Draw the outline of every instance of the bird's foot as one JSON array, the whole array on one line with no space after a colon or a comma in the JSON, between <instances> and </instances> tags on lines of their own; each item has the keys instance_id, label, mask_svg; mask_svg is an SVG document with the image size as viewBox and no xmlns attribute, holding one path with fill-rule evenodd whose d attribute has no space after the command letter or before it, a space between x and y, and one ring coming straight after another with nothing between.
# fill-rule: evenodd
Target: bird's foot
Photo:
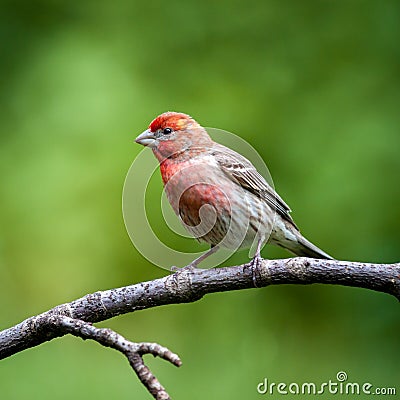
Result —
<instances>
[{"instance_id":1,"label":"bird's foot","mask_svg":"<svg viewBox=\"0 0 400 400\"><path fill-rule=\"evenodd\" d=\"M247 265L251 270L253 283L255 287L259 287L257 284L257 276L261 274L258 271L259 269L262 265L263 259L260 254L260 253L257 252L253 258Z\"/></svg>"},{"instance_id":2,"label":"bird's foot","mask_svg":"<svg viewBox=\"0 0 400 400\"><path fill-rule=\"evenodd\" d=\"M171 272L185 272L183 271L192 272L197 272L202 271L204 270L197 267L197 263L191 263L181 268L175 266L171 266L170 269Z\"/></svg>"},{"instance_id":3,"label":"bird's foot","mask_svg":"<svg viewBox=\"0 0 400 400\"><path fill-rule=\"evenodd\" d=\"M196 266L203 261L208 257L217 251L220 248L217 246L212 246L207 252L203 254L199 257L194 260L189 264L185 267L179 268L175 266L169 267L172 272L184 271L197 272L202 271L205 269L201 269Z\"/></svg>"},{"instance_id":4,"label":"bird's foot","mask_svg":"<svg viewBox=\"0 0 400 400\"><path fill-rule=\"evenodd\" d=\"M257 268L261 266L263 261L263 259L260 254L256 254L250 262L249 265L254 268Z\"/></svg>"}]
</instances>

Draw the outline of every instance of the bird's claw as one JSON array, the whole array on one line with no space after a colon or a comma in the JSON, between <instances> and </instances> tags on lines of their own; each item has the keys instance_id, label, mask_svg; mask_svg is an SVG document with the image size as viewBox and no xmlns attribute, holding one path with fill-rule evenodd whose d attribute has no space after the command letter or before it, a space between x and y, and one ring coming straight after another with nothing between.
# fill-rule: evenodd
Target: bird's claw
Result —
<instances>
[{"instance_id":1,"label":"bird's claw","mask_svg":"<svg viewBox=\"0 0 400 400\"><path fill-rule=\"evenodd\" d=\"M256 253L252 260L250 261L248 265L251 270L253 283L255 287L259 287L257 284L257 275L259 275L258 270L261 266L263 261L263 259L259 253Z\"/></svg>"},{"instance_id":2,"label":"bird's claw","mask_svg":"<svg viewBox=\"0 0 400 400\"><path fill-rule=\"evenodd\" d=\"M182 271L195 272L202 271L203 269L198 268L196 265L196 264L191 263L181 268L175 266L171 266L170 269L171 272L184 272Z\"/></svg>"},{"instance_id":3,"label":"bird's claw","mask_svg":"<svg viewBox=\"0 0 400 400\"><path fill-rule=\"evenodd\" d=\"M260 255L261 254L256 254L250 262L249 265L253 268L258 268L262 265L263 259Z\"/></svg>"}]
</instances>

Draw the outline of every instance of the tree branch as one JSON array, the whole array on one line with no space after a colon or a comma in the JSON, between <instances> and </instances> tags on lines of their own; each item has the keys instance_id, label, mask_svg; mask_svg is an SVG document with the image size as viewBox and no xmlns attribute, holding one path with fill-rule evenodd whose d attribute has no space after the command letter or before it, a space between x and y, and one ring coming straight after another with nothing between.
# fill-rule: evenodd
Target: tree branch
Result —
<instances>
[{"instance_id":1,"label":"tree branch","mask_svg":"<svg viewBox=\"0 0 400 400\"><path fill-rule=\"evenodd\" d=\"M93 293L71 302L60 305L39 315L29 318L15 326L0 332L0 360L24 350L69 333L85 339L90 338L105 346L117 349L125 355L141 381L156 399L169 399L168 395L158 381L143 363L142 355L148 353L161 357L178 366L181 364L179 357L160 345L156 344L130 342L117 333L107 329L98 329L90 324L126 313L167 304L186 303L197 301L209 293L229 291L280 284L312 284L316 283L342 285L364 288L390 294L400 300L400 263L392 264L372 264L332 260L321 260L306 258L290 258L292 259L264 260L254 267L249 264L198 271L182 270L162 278L125 287Z\"/></svg>"},{"instance_id":2,"label":"tree branch","mask_svg":"<svg viewBox=\"0 0 400 400\"><path fill-rule=\"evenodd\" d=\"M101 329L94 327L91 323L60 315L54 315L49 318L49 323L55 330L64 335L68 333L83 339L91 339L96 341L106 347L110 347L119 351L126 356L131 366L137 375L139 379L152 395L158 400L167 400L171 398L157 379L145 365L143 361L142 355L149 354L160 357L179 367L182 364L180 358L166 348L156 343L135 343L129 341L119 334L110 329Z\"/></svg>"}]
</instances>

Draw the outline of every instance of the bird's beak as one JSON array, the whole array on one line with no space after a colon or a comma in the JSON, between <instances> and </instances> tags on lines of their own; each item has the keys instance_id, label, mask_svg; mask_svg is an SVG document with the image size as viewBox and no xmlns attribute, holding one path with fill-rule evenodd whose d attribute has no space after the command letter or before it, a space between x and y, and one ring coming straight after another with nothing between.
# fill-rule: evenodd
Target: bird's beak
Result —
<instances>
[{"instance_id":1,"label":"bird's beak","mask_svg":"<svg viewBox=\"0 0 400 400\"><path fill-rule=\"evenodd\" d=\"M152 147L152 145L154 145L156 139L153 132L152 132L148 129L139 135L135 140L135 142L144 146L147 146Z\"/></svg>"}]
</instances>

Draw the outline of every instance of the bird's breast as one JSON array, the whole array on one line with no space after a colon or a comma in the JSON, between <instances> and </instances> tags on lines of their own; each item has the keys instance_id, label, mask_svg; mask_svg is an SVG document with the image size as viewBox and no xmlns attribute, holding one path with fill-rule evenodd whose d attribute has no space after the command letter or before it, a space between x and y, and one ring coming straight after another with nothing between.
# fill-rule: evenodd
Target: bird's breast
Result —
<instances>
[{"instance_id":1,"label":"bird's breast","mask_svg":"<svg viewBox=\"0 0 400 400\"><path fill-rule=\"evenodd\" d=\"M198 163L195 159L187 162L176 163L171 160L165 160L160 166L165 192L172 207L190 233L195 237L212 245L220 244L224 247L235 248L242 246L250 246L255 235L257 227L253 228L263 211L260 204L252 204L252 195L226 177L224 173L212 159L207 162Z\"/></svg>"},{"instance_id":2,"label":"bird's breast","mask_svg":"<svg viewBox=\"0 0 400 400\"><path fill-rule=\"evenodd\" d=\"M203 162L199 163L196 159L177 163L172 160L165 160L160 166L161 174L167 196L173 208L178 215L182 216L182 210L184 210L184 214L191 212L194 220L198 220L199 209L206 204L216 207L222 211L229 208L229 197L228 188L221 185L221 177L218 176L218 171L211 163Z\"/></svg>"}]
</instances>

